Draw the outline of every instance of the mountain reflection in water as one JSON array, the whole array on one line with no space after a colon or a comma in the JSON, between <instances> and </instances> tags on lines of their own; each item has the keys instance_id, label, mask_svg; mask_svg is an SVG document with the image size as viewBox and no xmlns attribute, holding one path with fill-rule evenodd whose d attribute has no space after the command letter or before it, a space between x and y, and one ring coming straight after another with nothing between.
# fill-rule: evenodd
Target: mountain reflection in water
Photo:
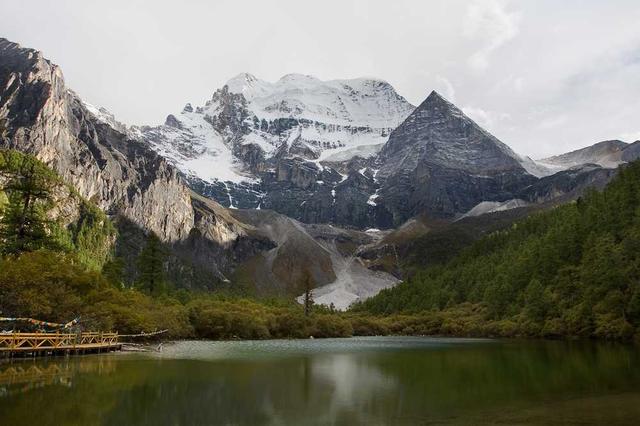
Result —
<instances>
[{"instance_id":1,"label":"mountain reflection in water","mask_svg":"<svg viewBox=\"0 0 640 426\"><path fill-rule=\"evenodd\" d=\"M526 424L629 424L640 416L640 357L633 346L581 342L541 342L459 339L382 337L345 339L230 342L181 342L165 345L162 353L150 354L121 353L81 357L26 360L0 363L0 425L93 425L136 425L281 424L290 425L467 424L513 423Z\"/></svg>"}]
</instances>

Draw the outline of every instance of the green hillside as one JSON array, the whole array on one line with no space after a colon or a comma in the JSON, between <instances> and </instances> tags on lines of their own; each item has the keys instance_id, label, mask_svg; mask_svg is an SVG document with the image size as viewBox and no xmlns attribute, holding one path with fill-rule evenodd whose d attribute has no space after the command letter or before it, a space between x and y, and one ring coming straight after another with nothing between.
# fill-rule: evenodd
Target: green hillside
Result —
<instances>
[{"instance_id":1,"label":"green hillside","mask_svg":"<svg viewBox=\"0 0 640 426\"><path fill-rule=\"evenodd\" d=\"M138 250L130 253L133 281L124 279L124 262L113 253L119 237L117 229L103 212L79 195L48 168L31 156L11 151L0 151L0 310L6 316L29 316L60 323L80 315L87 328L126 332L170 328L170 337L251 338L401 334L438 334L468 336L594 337L608 339L627 339L640 335L640 162L626 166L604 192L592 192L576 202L535 214L505 227L506 222L484 224L490 234L482 238L465 230L463 239L455 232L415 245L411 256L404 259L413 272L407 281L343 313L316 306L308 317L294 300L252 300L237 294L215 294L180 290L166 273L170 258L154 236L149 234ZM439 247L437 259L426 258L434 247Z\"/></svg>"},{"instance_id":2,"label":"green hillside","mask_svg":"<svg viewBox=\"0 0 640 426\"><path fill-rule=\"evenodd\" d=\"M219 339L244 338L350 336L353 332L351 323L337 314L318 307L312 316L305 316L302 307L292 300L252 300L233 295L192 292L178 289L167 274L168 264L171 260L166 249L152 233L144 237L140 249L127 252L135 269L133 282L125 278L125 262L114 254L118 240L131 240L131 232L125 228L121 236L106 214L89 201L84 199L52 170L32 156L11 150L0 150L0 316L33 318L62 323L80 316L82 326L92 330L116 330L123 333L168 329L167 338L201 337Z\"/></svg>"},{"instance_id":3,"label":"green hillside","mask_svg":"<svg viewBox=\"0 0 640 426\"><path fill-rule=\"evenodd\" d=\"M640 163L636 162L624 168L603 192L591 192L576 202L533 215L512 225L509 229L496 232L477 241L446 264L420 269L405 282L355 307L355 311L383 315L403 313L439 312L470 304L483 313L482 318L487 321L497 321L512 334L539 336L588 336L619 339L629 338L640 330Z\"/></svg>"}]
</instances>

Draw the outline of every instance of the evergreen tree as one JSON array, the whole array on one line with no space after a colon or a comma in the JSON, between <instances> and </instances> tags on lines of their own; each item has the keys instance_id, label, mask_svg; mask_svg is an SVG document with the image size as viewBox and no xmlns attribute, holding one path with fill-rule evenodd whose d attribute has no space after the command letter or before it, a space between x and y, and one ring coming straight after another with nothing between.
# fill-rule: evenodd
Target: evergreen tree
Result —
<instances>
[{"instance_id":1,"label":"evergreen tree","mask_svg":"<svg viewBox=\"0 0 640 426\"><path fill-rule=\"evenodd\" d=\"M546 312L548 305L548 301L545 300L545 290L543 285L536 279L531 280L526 289L524 295L525 307L525 311L528 317L535 321L542 321L545 317Z\"/></svg>"},{"instance_id":2,"label":"evergreen tree","mask_svg":"<svg viewBox=\"0 0 640 426\"><path fill-rule=\"evenodd\" d=\"M43 165L33 158L25 156L15 156L8 159L14 163L4 169L9 176L9 182L4 189L8 199L3 209L0 221L0 240L2 244L0 250L3 255L14 255L43 248L57 248L50 234L51 222L47 217L46 213L52 206L51 189L54 177L51 173L47 173Z\"/></svg>"},{"instance_id":3,"label":"evergreen tree","mask_svg":"<svg viewBox=\"0 0 640 426\"><path fill-rule=\"evenodd\" d=\"M152 294L161 294L165 292L167 288L167 284L164 269L167 253L160 240L154 233L150 233L147 239L145 247L141 251L137 259L138 273L138 280L137 285L142 289Z\"/></svg>"},{"instance_id":4,"label":"evergreen tree","mask_svg":"<svg viewBox=\"0 0 640 426\"><path fill-rule=\"evenodd\" d=\"M102 275L110 282L115 285L119 287L124 287L125 267L125 261L120 257L114 257L105 263L102 269Z\"/></svg>"},{"instance_id":5,"label":"evergreen tree","mask_svg":"<svg viewBox=\"0 0 640 426\"><path fill-rule=\"evenodd\" d=\"M314 303L313 298L313 279L311 273L307 270L305 270L304 275L304 287L305 291L304 296L304 310L305 316L309 316L311 312L311 309Z\"/></svg>"},{"instance_id":6,"label":"evergreen tree","mask_svg":"<svg viewBox=\"0 0 640 426\"><path fill-rule=\"evenodd\" d=\"M487 235L459 253L444 266L430 265L418 270L405 282L355 306L355 310L381 314L404 313L450 309L465 303L471 303L487 312L485 319L516 324L522 334L590 336L609 339L626 339L634 334L640 339L640 160L621 167L617 177L601 192L591 190L576 202L532 215L504 230Z\"/></svg>"}]
</instances>

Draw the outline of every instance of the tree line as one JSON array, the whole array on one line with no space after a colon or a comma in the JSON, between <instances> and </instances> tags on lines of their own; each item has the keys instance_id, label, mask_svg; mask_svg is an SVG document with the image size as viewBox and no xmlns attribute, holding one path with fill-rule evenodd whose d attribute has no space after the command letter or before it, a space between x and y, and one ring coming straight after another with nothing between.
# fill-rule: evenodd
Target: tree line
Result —
<instances>
[{"instance_id":1,"label":"tree line","mask_svg":"<svg viewBox=\"0 0 640 426\"><path fill-rule=\"evenodd\" d=\"M168 251L156 235L148 234L135 256L133 280L124 280L123 261L113 254L119 231L106 214L63 183L59 176L29 154L0 150L0 309L4 316L27 316L60 323L80 315L86 328L132 333L168 328L172 338L198 337L219 339L250 338L327 337L396 334L415 335L589 337L621 340L639 336L640 326L640 162L625 166L603 192L591 191L575 202L532 215L470 244L454 257L439 264L422 260L427 267L417 268L406 281L344 312L312 304L312 277L305 275L303 305L289 299L256 300L235 292L195 292L177 288L167 277ZM77 217L65 226L55 214L71 199L78 208Z\"/></svg>"},{"instance_id":2,"label":"tree line","mask_svg":"<svg viewBox=\"0 0 640 426\"><path fill-rule=\"evenodd\" d=\"M482 321L500 324L506 334L533 336L572 336L614 339L627 339L640 334L640 162L635 162L620 169L615 179L601 192L592 190L576 201L531 216L515 223L508 229L483 237L446 264L419 269L403 283L355 307L356 311L380 315L442 312L464 304L476 305L483 312Z\"/></svg>"}]
</instances>

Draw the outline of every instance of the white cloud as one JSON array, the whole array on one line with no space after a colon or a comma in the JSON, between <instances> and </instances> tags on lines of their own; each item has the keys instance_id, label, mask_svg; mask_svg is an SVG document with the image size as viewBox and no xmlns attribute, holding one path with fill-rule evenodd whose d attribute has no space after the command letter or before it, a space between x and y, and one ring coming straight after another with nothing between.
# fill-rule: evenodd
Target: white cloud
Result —
<instances>
[{"instance_id":1,"label":"white cloud","mask_svg":"<svg viewBox=\"0 0 640 426\"><path fill-rule=\"evenodd\" d=\"M271 82L290 72L311 74L325 80L367 76L385 79L413 104L420 104L433 88L465 110L470 116L517 152L535 158L551 156L603 140L620 137L629 141L638 139L637 126L640 103L640 11L637 0L584 0L579 3L548 0L475 0L467 1L435 0L326 0L311 13L296 0L199 1L145 0L113 0L107 5L103 2L68 0L31 0L27 2L0 1L0 15L13 18L3 21L2 36L39 50L62 67L68 85L90 103L108 108L124 123L153 124L163 122L167 114L179 111L185 103L202 104L232 76L246 71ZM593 25L598 21L616 25Z\"/></svg>"},{"instance_id":2,"label":"white cloud","mask_svg":"<svg viewBox=\"0 0 640 426\"><path fill-rule=\"evenodd\" d=\"M505 112L493 111L471 106L462 107L463 112L486 130L493 131L503 123L510 120L511 116Z\"/></svg>"},{"instance_id":3,"label":"white cloud","mask_svg":"<svg viewBox=\"0 0 640 426\"><path fill-rule=\"evenodd\" d=\"M568 118L565 114L560 116L554 116L543 119L539 124L539 127L543 129L551 129L556 128L562 125L567 122Z\"/></svg>"},{"instance_id":4,"label":"white cloud","mask_svg":"<svg viewBox=\"0 0 640 426\"><path fill-rule=\"evenodd\" d=\"M518 92L522 92L524 88L524 80L522 77L518 77L513 80L513 86L515 91Z\"/></svg>"},{"instance_id":5,"label":"white cloud","mask_svg":"<svg viewBox=\"0 0 640 426\"><path fill-rule=\"evenodd\" d=\"M464 23L464 34L469 38L482 41L481 47L470 56L469 63L472 68L478 70L485 70L489 65L489 59L493 51L499 48L504 44L516 36L518 32L519 14L506 11L507 2L499 0L474 0L468 7Z\"/></svg>"},{"instance_id":6,"label":"white cloud","mask_svg":"<svg viewBox=\"0 0 640 426\"><path fill-rule=\"evenodd\" d=\"M436 79L438 86L437 90L440 91L447 100L455 104L455 90L452 84L448 79L441 76L436 76Z\"/></svg>"},{"instance_id":7,"label":"white cloud","mask_svg":"<svg viewBox=\"0 0 640 426\"><path fill-rule=\"evenodd\" d=\"M637 131L624 133L620 135L619 139L626 142L631 142L640 141L640 130Z\"/></svg>"}]
</instances>

